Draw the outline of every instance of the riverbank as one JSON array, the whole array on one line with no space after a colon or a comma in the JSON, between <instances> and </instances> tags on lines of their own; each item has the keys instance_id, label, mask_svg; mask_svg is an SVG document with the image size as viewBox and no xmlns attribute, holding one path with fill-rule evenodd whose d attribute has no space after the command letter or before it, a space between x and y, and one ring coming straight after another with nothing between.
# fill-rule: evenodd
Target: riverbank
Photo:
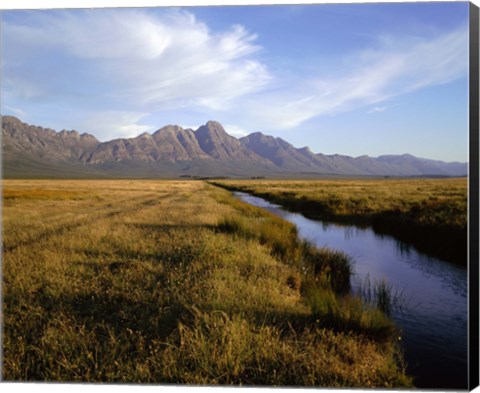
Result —
<instances>
[{"instance_id":1,"label":"riverbank","mask_svg":"<svg viewBox=\"0 0 480 393\"><path fill-rule=\"evenodd\" d=\"M411 379L405 376L395 328L381 312L348 295L349 260L339 253L318 250L299 241L294 226L268 213L234 199L227 191L195 181L4 181L3 334L3 379L11 381L125 382L343 387L411 387Z\"/></svg>"},{"instance_id":2,"label":"riverbank","mask_svg":"<svg viewBox=\"0 0 480 393\"><path fill-rule=\"evenodd\" d=\"M282 206L292 211L299 212L310 218L362 226L371 226L377 233L389 235L416 247L419 251L466 267L467 263L467 179L393 179L292 181L266 180L228 180L211 182L228 190L246 192Z\"/></svg>"},{"instance_id":3,"label":"riverbank","mask_svg":"<svg viewBox=\"0 0 480 393\"><path fill-rule=\"evenodd\" d=\"M468 352L467 324L467 271L460 266L427 256L412 249L405 249L399 241L390 236L378 236L370 227L361 228L343 224L333 224L307 218L300 213L290 212L261 198L240 192L234 192L233 195L243 201L266 210L296 225L299 239L304 239L320 248L327 247L337 250L354 257L353 262L352 291L361 295L363 299L386 310L402 333L402 346L407 367L407 374L413 376L416 387L427 389L467 389ZM382 291L386 285L388 291ZM449 350L445 351L447 345Z\"/></svg>"}]
</instances>

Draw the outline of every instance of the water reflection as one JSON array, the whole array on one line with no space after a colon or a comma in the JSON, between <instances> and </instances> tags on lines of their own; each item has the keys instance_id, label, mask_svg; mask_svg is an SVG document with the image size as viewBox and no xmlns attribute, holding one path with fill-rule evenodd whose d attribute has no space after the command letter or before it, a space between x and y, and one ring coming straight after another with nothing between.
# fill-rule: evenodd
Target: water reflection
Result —
<instances>
[{"instance_id":1,"label":"water reflection","mask_svg":"<svg viewBox=\"0 0 480 393\"><path fill-rule=\"evenodd\" d=\"M328 247L344 251L354 259L354 278L352 282L354 290L358 287L358 283L368 277L374 282L384 280L396 291L401 291L409 306L402 309L393 309L391 315L403 333L403 343L409 374L416 376L416 386L427 388L444 388L467 389L467 274L466 269L420 253L414 248L389 236L375 233L372 229L311 220L299 214L289 212L260 198L243 193L234 194L246 202L263 208L295 224L298 229L299 236L320 247Z\"/></svg>"}]
</instances>

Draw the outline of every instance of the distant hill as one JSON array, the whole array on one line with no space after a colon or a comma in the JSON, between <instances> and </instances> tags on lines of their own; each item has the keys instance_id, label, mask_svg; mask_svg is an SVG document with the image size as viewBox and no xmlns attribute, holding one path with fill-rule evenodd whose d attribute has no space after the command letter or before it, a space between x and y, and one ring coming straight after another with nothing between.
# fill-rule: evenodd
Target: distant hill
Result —
<instances>
[{"instance_id":1,"label":"distant hill","mask_svg":"<svg viewBox=\"0 0 480 393\"><path fill-rule=\"evenodd\" d=\"M409 154L399 155L386 155L375 158L364 156L354 158L350 156L315 154L308 147L296 148L285 140L256 132L239 139L228 134L219 122L209 121L195 131L174 125L168 125L151 134L145 133L133 138L117 139L101 143L92 135L75 131L60 131L29 125L12 116L2 116L2 160L4 177L134 177L222 176L237 177L314 177L339 175L368 176L465 176L467 172L467 163L449 163L415 157Z\"/></svg>"}]
</instances>

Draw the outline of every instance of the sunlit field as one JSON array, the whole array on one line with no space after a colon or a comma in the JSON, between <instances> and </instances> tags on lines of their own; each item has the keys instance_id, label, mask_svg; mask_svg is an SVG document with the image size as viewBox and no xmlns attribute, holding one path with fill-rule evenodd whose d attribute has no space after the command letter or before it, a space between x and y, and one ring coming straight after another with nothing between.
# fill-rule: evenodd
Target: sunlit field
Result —
<instances>
[{"instance_id":1,"label":"sunlit field","mask_svg":"<svg viewBox=\"0 0 480 393\"><path fill-rule=\"evenodd\" d=\"M450 179L373 179L289 181L274 180L228 180L215 183L232 190L243 191L259 196L295 211L299 211L309 217L330 221L361 225L372 225L377 232L392 235L416 246L422 251L447 260L466 266L467 242L467 193L468 187L466 178L452 178Z\"/></svg>"},{"instance_id":2,"label":"sunlit field","mask_svg":"<svg viewBox=\"0 0 480 393\"><path fill-rule=\"evenodd\" d=\"M349 288L350 262L348 257L332 250L320 250L298 240L294 226L265 212L234 199L227 191L201 181L127 181L5 180L3 186L3 378L12 381L86 381L303 386L394 387L411 386L411 380L404 375L398 332L390 319L379 310L350 295Z\"/></svg>"}]
</instances>

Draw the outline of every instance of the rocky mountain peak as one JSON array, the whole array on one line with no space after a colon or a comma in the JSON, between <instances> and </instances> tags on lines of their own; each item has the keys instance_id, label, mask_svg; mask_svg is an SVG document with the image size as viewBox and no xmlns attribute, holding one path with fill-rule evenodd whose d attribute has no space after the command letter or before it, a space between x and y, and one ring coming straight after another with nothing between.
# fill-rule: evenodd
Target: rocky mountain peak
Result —
<instances>
[{"instance_id":1,"label":"rocky mountain peak","mask_svg":"<svg viewBox=\"0 0 480 393\"><path fill-rule=\"evenodd\" d=\"M94 135L87 133L84 133L80 134L80 136L81 139L89 140L93 140L98 141Z\"/></svg>"},{"instance_id":2,"label":"rocky mountain peak","mask_svg":"<svg viewBox=\"0 0 480 393\"><path fill-rule=\"evenodd\" d=\"M243 140L247 138L248 139L252 142L275 142L276 138L275 137L266 135L261 132L254 132L245 137L241 138Z\"/></svg>"},{"instance_id":3,"label":"rocky mountain peak","mask_svg":"<svg viewBox=\"0 0 480 393\"><path fill-rule=\"evenodd\" d=\"M59 132L48 128L44 128L27 124L12 116L2 116L2 132L3 144L6 148L6 154L14 154L14 152L23 151L41 158L45 157L50 160L78 159L86 153L96 148L99 142L96 138L90 135L82 138L77 131L71 131L63 130Z\"/></svg>"},{"instance_id":4,"label":"rocky mountain peak","mask_svg":"<svg viewBox=\"0 0 480 393\"><path fill-rule=\"evenodd\" d=\"M308 147L297 148L283 139L256 132L239 139L228 134L219 122L211 120L195 131L175 125L168 125L151 134L145 133L133 138L121 138L101 143L92 135L75 131L60 131L29 125L12 116L2 116L2 142L4 173L28 175L33 167L38 173L51 176L46 167L58 173L66 173L71 170L83 173L99 169L107 174L116 171L123 174L126 169L139 176L160 176L165 173L181 175L188 174L207 176L252 176L273 174L279 176L352 175L405 176L434 175L463 176L467 174L467 163L448 163L415 157L408 154L375 157L361 156L356 158L340 155L313 154Z\"/></svg>"},{"instance_id":5,"label":"rocky mountain peak","mask_svg":"<svg viewBox=\"0 0 480 393\"><path fill-rule=\"evenodd\" d=\"M66 138L80 139L80 135L77 131L73 130L69 131L65 130L61 130L57 135L61 137Z\"/></svg>"},{"instance_id":6,"label":"rocky mountain peak","mask_svg":"<svg viewBox=\"0 0 480 393\"><path fill-rule=\"evenodd\" d=\"M218 122L213 120L208 120L205 126L210 129L213 130L218 130L225 131L222 125Z\"/></svg>"},{"instance_id":7,"label":"rocky mountain peak","mask_svg":"<svg viewBox=\"0 0 480 393\"><path fill-rule=\"evenodd\" d=\"M145 138L149 139L152 138L152 135L147 132L145 132L139 135L138 136L137 138Z\"/></svg>"},{"instance_id":8,"label":"rocky mountain peak","mask_svg":"<svg viewBox=\"0 0 480 393\"><path fill-rule=\"evenodd\" d=\"M313 153L309 147L308 146L304 146L304 147L298 149L300 152L306 154L310 155L312 154L313 156Z\"/></svg>"},{"instance_id":9,"label":"rocky mountain peak","mask_svg":"<svg viewBox=\"0 0 480 393\"><path fill-rule=\"evenodd\" d=\"M236 161L241 160L251 160L259 162L263 164L265 160L254 152L243 145L240 140L228 134L220 123L216 121L208 121L206 124L200 127L195 131L195 135L198 141L200 148L207 154L215 159Z\"/></svg>"},{"instance_id":10,"label":"rocky mountain peak","mask_svg":"<svg viewBox=\"0 0 480 393\"><path fill-rule=\"evenodd\" d=\"M184 131L185 130L181 127L177 125L166 125L155 132L152 136L154 136L162 134L167 134L175 135Z\"/></svg>"},{"instance_id":11,"label":"rocky mountain peak","mask_svg":"<svg viewBox=\"0 0 480 393\"><path fill-rule=\"evenodd\" d=\"M213 121L209 121L204 125L200 126L195 132L198 138L202 139L210 137L211 138L221 138L230 137L230 136L219 122Z\"/></svg>"}]
</instances>

